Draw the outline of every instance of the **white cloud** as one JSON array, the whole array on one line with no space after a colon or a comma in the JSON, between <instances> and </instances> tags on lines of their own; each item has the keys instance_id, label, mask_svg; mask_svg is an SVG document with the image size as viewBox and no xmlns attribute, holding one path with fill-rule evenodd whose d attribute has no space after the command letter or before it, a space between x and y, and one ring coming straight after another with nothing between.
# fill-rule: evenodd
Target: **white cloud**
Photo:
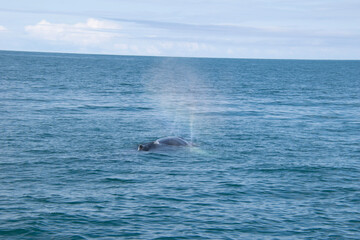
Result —
<instances>
[{"instance_id":1,"label":"white cloud","mask_svg":"<svg viewBox=\"0 0 360 240\"><path fill-rule=\"evenodd\" d=\"M165 55L170 56L175 54L181 56L192 55L197 56L203 54L200 52L210 52L215 50L212 45L186 37L180 40L176 38L165 39L174 32L170 31L159 31L155 28L150 26L144 27L140 24L128 23L121 23L110 20L100 20L91 18L86 21L71 24L59 23L53 23L46 20L43 20L34 25L29 25L24 28L31 38L44 40L55 52L60 47L66 51L72 52L93 53L118 54L133 55Z\"/></svg>"},{"instance_id":2,"label":"white cloud","mask_svg":"<svg viewBox=\"0 0 360 240\"><path fill-rule=\"evenodd\" d=\"M61 43L70 43L75 45L88 46L96 45L104 43L111 40L112 38L120 36L119 30L123 29L120 24L109 21L103 21L91 18L84 23L68 24L63 24L51 23L45 20L43 20L38 23L34 25L29 25L25 27L26 32L28 32L33 37L50 41Z\"/></svg>"},{"instance_id":3,"label":"white cloud","mask_svg":"<svg viewBox=\"0 0 360 240\"><path fill-rule=\"evenodd\" d=\"M6 31L8 29L4 27L5 26L0 25L0 31Z\"/></svg>"},{"instance_id":4,"label":"white cloud","mask_svg":"<svg viewBox=\"0 0 360 240\"><path fill-rule=\"evenodd\" d=\"M52 51L59 51L85 53L117 54L124 55L179 56L192 56L201 57L205 56L228 57L250 56L259 57L265 56L277 57L278 52L283 52L284 47L289 40L286 38L280 38L286 29L280 28L269 28L256 31L250 28L249 33L242 28L237 29L237 26L224 25L204 26L204 31L198 35L192 31L188 32L188 29L192 27L187 25L186 29L182 30L183 26L178 30L175 25L173 29L158 29L156 23L155 26L133 23L119 22L108 20L100 20L91 18L83 22L69 24L61 23L53 23L46 20L43 20L34 25L29 25L24 28L31 38L45 40L40 45L46 47ZM278 38L273 38L271 34L273 32L277 33ZM225 33L223 34L216 34L214 37L212 31ZM257 35L262 35L265 31L266 38L261 38ZM276 53L267 51L270 49L276 50ZM317 44L322 44L317 42L311 42L312 45ZM286 49L288 56L290 53L289 48ZM219 31L224 27L225 31ZM305 40L314 40L312 38ZM209 34L207 32L210 27ZM304 44L308 43L304 40ZM193 26L197 28L200 26Z\"/></svg>"}]
</instances>

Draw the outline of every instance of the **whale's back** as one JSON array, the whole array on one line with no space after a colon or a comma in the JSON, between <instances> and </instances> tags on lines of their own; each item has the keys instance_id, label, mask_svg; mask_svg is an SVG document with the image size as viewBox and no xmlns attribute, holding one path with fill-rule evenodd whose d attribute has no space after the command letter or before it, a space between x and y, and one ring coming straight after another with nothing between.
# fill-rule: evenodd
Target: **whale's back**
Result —
<instances>
[{"instance_id":1,"label":"whale's back","mask_svg":"<svg viewBox=\"0 0 360 240\"><path fill-rule=\"evenodd\" d=\"M165 145L178 146L186 146L190 145L187 141L181 138L177 137L164 137L166 138L161 138L157 140L156 139L156 143Z\"/></svg>"}]
</instances>

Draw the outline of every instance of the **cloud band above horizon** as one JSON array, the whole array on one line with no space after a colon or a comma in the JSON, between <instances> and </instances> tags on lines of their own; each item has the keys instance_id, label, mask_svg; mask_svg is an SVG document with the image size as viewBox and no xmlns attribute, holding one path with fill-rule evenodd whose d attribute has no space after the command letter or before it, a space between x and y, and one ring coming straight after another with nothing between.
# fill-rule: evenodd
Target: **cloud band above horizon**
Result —
<instances>
[{"instance_id":1,"label":"cloud band above horizon","mask_svg":"<svg viewBox=\"0 0 360 240\"><path fill-rule=\"evenodd\" d=\"M270 21L265 21L269 16L270 12L261 12L265 16L260 15L261 10L266 4L259 0L255 9L249 4L242 4L250 10L259 14L258 19L248 16L237 17L230 5L237 6L236 1L227 0L229 7L216 1L210 3L219 6L219 14L225 11L229 11L229 16L212 13L219 16L218 19L211 17L210 10L205 8L204 12L208 11L209 21L204 22L207 16L202 14L199 19L193 9L186 13L187 17L177 17L164 12L163 16L157 16L132 9L133 5L129 4L123 4L124 10L116 9L111 12L97 11L80 11L75 7L73 12L68 12L63 9L56 11L51 9L43 10L22 10L0 9L0 11L14 15L26 16L21 22L25 25L21 28L20 22L9 21L9 25L5 27L0 20L0 33L3 38L0 42L0 49L9 50L19 50L109 54L202 57L268 58L344 59L358 59L360 55L360 48L357 44L360 40L359 27L355 24L341 25L345 20L330 20L322 16L313 16L314 25L309 19L305 19L301 22L293 16L288 17L288 12L301 13L301 9L290 8L289 3L285 12L278 3L277 8L271 6L272 10L284 14L284 16L276 16ZM299 8L311 7L315 9L326 6L317 1L312 4L298 4ZM132 13L139 11L137 15L131 18L124 12L127 8ZM184 11L188 6L182 7L175 4L172 10ZM160 6L155 6L148 12L155 12L159 11ZM124 13L120 16L115 16L116 11ZM328 21L334 25L321 25ZM196 2L194 6L199 6L204 3ZM245 9L239 9L245 14ZM0 17L2 21L7 17ZM278 20L288 20L288 22Z\"/></svg>"}]
</instances>

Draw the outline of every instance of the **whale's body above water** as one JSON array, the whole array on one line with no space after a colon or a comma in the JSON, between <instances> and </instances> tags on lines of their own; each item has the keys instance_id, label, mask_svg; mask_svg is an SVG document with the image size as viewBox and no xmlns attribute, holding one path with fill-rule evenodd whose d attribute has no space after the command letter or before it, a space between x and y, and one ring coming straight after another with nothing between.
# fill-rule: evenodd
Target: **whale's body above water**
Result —
<instances>
[{"instance_id":1,"label":"whale's body above water","mask_svg":"<svg viewBox=\"0 0 360 240\"><path fill-rule=\"evenodd\" d=\"M191 144L185 140L179 137L163 137L165 138L161 138L149 143L145 144L140 144L138 147L138 151L148 151L154 149L161 148L159 147L174 146L191 146Z\"/></svg>"}]
</instances>

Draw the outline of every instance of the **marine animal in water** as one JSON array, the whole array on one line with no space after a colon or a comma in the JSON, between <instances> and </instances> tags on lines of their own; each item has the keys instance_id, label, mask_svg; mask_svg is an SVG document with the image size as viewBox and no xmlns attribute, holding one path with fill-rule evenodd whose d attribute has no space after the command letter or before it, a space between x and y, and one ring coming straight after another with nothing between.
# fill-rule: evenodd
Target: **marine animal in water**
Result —
<instances>
[{"instance_id":1,"label":"marine animal in water","mask_svg":"<svg viewBox=\"0 0 360 240\"><path fill-rule=\"evenodd\" d=\"M138 147L138 151L147 151L160 148L162 147L177 146L191 146L192 144L183 139L179 137L163 137L165 138L161 138L149 143L144 144L140 144Z\"/></svg>"}]
</instances>

